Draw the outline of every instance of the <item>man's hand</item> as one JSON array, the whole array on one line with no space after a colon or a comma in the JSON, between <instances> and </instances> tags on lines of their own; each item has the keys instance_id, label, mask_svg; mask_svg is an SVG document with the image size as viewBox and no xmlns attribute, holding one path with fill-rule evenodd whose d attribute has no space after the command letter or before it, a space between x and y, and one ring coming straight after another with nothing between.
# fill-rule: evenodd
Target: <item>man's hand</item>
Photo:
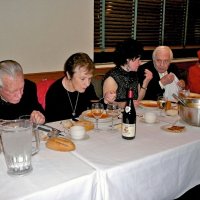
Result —
<instances>
[{"instance_id":1,"label":"man's hand","mask_svg":"<svg viewBox=\"0 0 200 200\"><path fill-rule=\"evenodd\" d=\"M167 74L160 79L160 83L161 82L163 86L167 85L173 82L174 80L174 74L170 73L171 74Z\"/></svg>"},{"instance_id":2,"label":"man's hand","mask_svg":"<svg viewBox=\"0 0 200 200\"><path fill-rule=\"evenodd\" d=\"M45 118L43 114L41 112L37 111L34 110L31 114L30 119L33 123L40 124L44 124L45 122Z\"/></svg>"}]
</instances>

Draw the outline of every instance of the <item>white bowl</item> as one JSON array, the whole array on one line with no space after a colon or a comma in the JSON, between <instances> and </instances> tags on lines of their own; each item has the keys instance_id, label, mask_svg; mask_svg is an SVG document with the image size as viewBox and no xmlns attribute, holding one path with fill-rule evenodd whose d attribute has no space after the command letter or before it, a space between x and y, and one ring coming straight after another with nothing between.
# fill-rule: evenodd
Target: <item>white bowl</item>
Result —
<instances>
[{"instance_id":1,"label":"white bowl","mask_svg":"<svg viewBox=\"0 0 200 200\"><path fill-rule=\"evenodd\" d=\"M82 126L74 125L76 126L72 126L70 129L70 132L71 138L77 140L84 139L85 135L85 128Z\"/></svg>"},{"instance_id":2,"label":"white bowl","mask_svg":"<svg viewBox=\"0 0 200 200\"><path fill-rule=\"evenodd\" d=\"M155 123L157 119L157 115L155 113L151 112L146 112L144 115L144 121L147 123Z\"/></svg>"}]
</instances>

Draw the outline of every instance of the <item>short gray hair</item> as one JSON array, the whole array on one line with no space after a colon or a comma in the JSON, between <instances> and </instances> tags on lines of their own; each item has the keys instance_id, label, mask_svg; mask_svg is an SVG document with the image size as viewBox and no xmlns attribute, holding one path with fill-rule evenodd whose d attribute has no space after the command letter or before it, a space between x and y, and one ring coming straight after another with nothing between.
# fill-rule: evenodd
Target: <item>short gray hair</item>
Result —
<instances>
[{"instance_id":1,"label":"short gray hair","mask_svg":"<svg viewBox=\"0 0 200 200\"><path fill-rule=\"evenodd\" d=\"M170 60L174 59L173 58L173 53L171 49L169 48L171 47L165 46L158 46L158 48L157 46L153 52L152 57L153 60L157 59L156 58L156 56L159 51L165 51L169 52L170 56Z\"/></svg>"},{"instance_id":2,"label":"short gray hair","mask_svg":"<svg viewBox=\"0 0 200 200\"><path fill-rule=\"evenodd\" d=\"M3 86L3 78L6 74L7 75L11 77L15 77L16 75L23 74L23 70L20 64L13 60L3 60L5 61L1 61L0 64L0 88L4 87Z\"/></svg>"}]
</instances>

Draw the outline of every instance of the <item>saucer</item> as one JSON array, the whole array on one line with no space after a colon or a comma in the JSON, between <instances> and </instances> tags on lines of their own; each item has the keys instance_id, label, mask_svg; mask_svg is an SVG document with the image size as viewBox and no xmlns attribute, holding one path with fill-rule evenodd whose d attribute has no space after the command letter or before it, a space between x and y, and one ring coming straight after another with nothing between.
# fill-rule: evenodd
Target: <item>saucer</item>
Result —
<instances>
[{"instance_id":1,"label":"saucer","mask_svg":"<svg viewBox=\"0 0 200 200\"><path fill-rule=\"evenodd\" d=\"M77 141L85 140L89 139L89 135L88 134L84 134L86 135L82 138L80 139L75 139L70 136L72 135L67 136L69 137L69 139Z\"/></svg>"},{"instance_id":2,"label":"saucer","mask_svg":"<svg viewBox=\"0 0 200 200\"><path fill-rule=\"evenodd\" d=\"M150 123L146 122L144 118L140 118L140 120L142 123L151 124L155 124L160 122L159 119L156 119L156 121L152 123Z\"/></svg>"}]
</instances>

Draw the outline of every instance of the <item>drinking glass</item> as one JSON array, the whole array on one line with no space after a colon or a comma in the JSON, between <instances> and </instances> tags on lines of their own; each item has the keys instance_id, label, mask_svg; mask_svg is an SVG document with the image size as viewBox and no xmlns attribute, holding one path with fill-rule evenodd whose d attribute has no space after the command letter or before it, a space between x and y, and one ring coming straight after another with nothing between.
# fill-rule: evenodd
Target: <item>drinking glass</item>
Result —
<instances>
[{"instance_id":1,"label":"drinking glass","mask_svg":"<svg viewBox=\"0 0 200 200\"><path fill-rule=\"evenodd\" d=\"M115 129L114 128L114 125L113 124L114 118L119 116L121 112L121 109L117 106L119 105L112 104L108 104L107 107L106 111L109 116L111 116L112 120L111 130Z\"/></svg>"},{"instance_id":2,"label":"drinking glass","mask_svg":"<svg viewBox=\"0 0 200 200\"><path fill-rule=\"evenodd\" d=\"M186 98L190 96L190 90L188 89L183 89L179 91L179 96L183 98Z\"/></svg>"},{"instance_id":3,"label":"drinking glass","mask_svg":"<svg viewBox=\"0 0 200 200\"><path fill-rule=\"evenodd\" d=\"M166 97L162 96L159 96L157 100L157 103L160 110L160 116L162 116L163 111L165 108L167 100Z\"/></svg>"},{"instance_id":4,"label":"drinking glass","mask_svg":"<svg viewBox=\"0 0 200 200\"><path fill-rule=\"evenodd\" d=\"M104 111L104 107L102 103L93 103L91 107L91 110L92 114L96 121L96 130L99 130L98 125L98 123L99 117L100 119Z\"/></svg>"}]
</instances>

